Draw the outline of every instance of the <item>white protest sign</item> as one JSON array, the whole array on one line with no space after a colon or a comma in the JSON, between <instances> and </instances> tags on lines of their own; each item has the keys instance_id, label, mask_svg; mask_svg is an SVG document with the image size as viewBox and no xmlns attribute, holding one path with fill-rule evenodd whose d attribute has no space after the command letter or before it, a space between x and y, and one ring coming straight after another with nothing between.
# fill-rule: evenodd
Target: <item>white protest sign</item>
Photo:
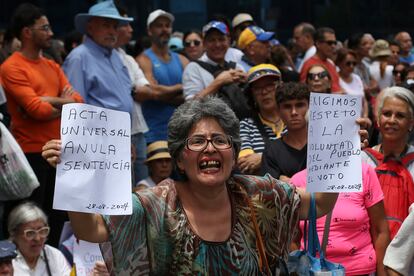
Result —
<instances>
[{"instance_id":1,"label":"white protest sign","mask_svg":"<svg viewBox=\"0 0 414 276\"><path fill-rule=\"evenodd\" d=\"M85 104L68 104L63 106L61 118L61 161L57 168L53 208L55 209L112 215L132 214L131 171L130 117L128 113L98 107Z\"/></svg>"},{"instance_id":2,"label":"white protest sign","mask_svg":"<svg viewBox=\"0 0 414 276\"><path fill-rule=\"evenodd\" d=\"M79 240L79 244L76 240L74 243L73 252L73 260L75 264L76 268L76 276L88 276L92 275L93 269L97 261L103 262L103 258L99 248L99 244L87 242L88 241Z\"/></svg>"},{"instance_id":3,"label":"white protest sign","mask_svg":"<svg viewBox=\"0 0 414 276\"><path fill-rule=\"evenodd\" d=\"M358 192L362 191L362 179L360 139L358 132L359 126L356 122L357 118L361 117L361 98L357 96L316 93L311 93L310 100L308 133L307 160L307 191L312 192Z\"/></svg>"}]
</instances>

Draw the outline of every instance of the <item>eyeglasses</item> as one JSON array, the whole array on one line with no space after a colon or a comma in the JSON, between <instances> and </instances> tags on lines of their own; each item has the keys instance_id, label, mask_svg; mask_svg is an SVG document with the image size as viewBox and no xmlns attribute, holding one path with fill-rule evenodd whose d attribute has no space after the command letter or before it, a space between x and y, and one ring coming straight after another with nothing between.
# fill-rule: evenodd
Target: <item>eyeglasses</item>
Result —
<instances>
[{"instance_id":1,"label":"eyeglasses","mask_svg":"<svg viewBox=\"0 0 414 276\"><path fill-rule=\"evenodd\" d=\"M38 27L31 27L31 29L35 30L39 30L47 32L52 31L51 25L45 24L47 25L43 25Z\"/></svg>"},{"instance_id":2,"label":"eyeglasses","mask_svg":"<svg viewBox=\"0 0 414 276\"><path fill-rule=\"evenodd\" d=\"M215 149L219 150L223 150L228 149L232 147L232 140L230 136L222 135L217 135L209 139L203 136L195 136L187 138L185 142L186 144L187 149L197 152L204 151L207 147L209 142L210 143L211 143Z\"/></svg>"},{"instance_id":3,"label":"eyeglasses","mask_svg":"<svg viewBox=\"0 0 414 276\"><path fill-rule=\"evenodd\" d=\"M315 73L308 73L307 75L307 79L310 80L315 80L317 76L318 79L322 79L328 77L329 77L329 73L326 71L321 71L323 72Z\"/></svg>"},{"instance_id":4,"label":"eyeglasses","mask_svg":"<svg viewBox=\"0 0 414 276\"><path fill-rule=\"evenodd\" d=\"M349 61L345 63L347 65L345 66L352 67L350 66L354 67L358 64L357 63L352 61Z\"/></svg>"},{"instance_id":5,"label":"eyeglasses","mask_svg":"<svg viewBox=\"0 0 414 276\"><path fill-rule=\"evenodd\" d=\"M324 43L328 44L330 46L336 46L337 45L337 41L335 40L328 40L326 41L321 41Z\"/></svg>"},{"instance_id":6,"label":"eyeglasses","mask_svg":"<svg viewBox=\"0 0 414 276\"><path fill-rule=\"evenodd\" d=\"M31 240L35 238L36 238L37 234L42 238L46 238L49 234L50 230L50 227L46 226L36 230L34 229L27 229L23 231L24 235L25 238Z\"/></svg>"},{"instance_id":7,"label":"eyeglasses","mask_svg":"<svg viewBox=\"0 0 414 276\"><path fill-rule=\"evenodd\" d=\"M190 41L185 41L184 44L185 47L189 47L193 45L195 46L199 46L201 43L201 41L199 40L188 40Z\"/></svg>"},{"instance_id":8,"label":"eyeglasses","mask_svg":"<svg viewBox=\"0 0 414 276\"><path fill-rule=\"evenodd\" d=\"M266 84L263 86L257 87L259 86L252 86L251 89L252 92L257 95L259 94L263 94L263 92L269 92L276 89L276 87L279 82L279 80L277 80L277 81Z\"/></svg>"},{"instance_id":9,"label":"eyeglasses","mask_svg":"<svg viewBox=\"0 0 414 276\"><path fill-rule=\"evenodd\" d=\"M397 75L400 74L400 75L404 73L404 70L393 70L392 73L393 75Z\"/></svg>"}]
</instances>

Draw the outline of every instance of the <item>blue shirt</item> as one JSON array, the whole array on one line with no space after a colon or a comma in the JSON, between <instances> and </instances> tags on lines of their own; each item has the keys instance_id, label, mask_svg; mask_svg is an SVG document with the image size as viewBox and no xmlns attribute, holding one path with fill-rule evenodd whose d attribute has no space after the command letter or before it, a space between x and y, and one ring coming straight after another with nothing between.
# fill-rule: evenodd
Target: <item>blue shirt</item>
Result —
<instances>
[{"instance_id":1,"label":"blue shirt","mask_svg":"<svg viewBox=\"0 0 414 276\"><path fill-rule=\"evenodd\" d=\"M401 56L399 57L399 61L402 62L404 62L410 64L410 65L414 63L414 53L410 53L409 55L405 57Z\"/></svg>"},{"instance_id":2,"label":"blue shirt","mask_svg":"<svg viewBox=\"0 0 414 276\"><path fill-rule=\"evenodd\" d=\"M147 143L151 143L160 140L167 140L167 129L169 120L175 110L175 106L161 101L148 100L143 102L141 105L143 114L149 128L149 131L145 133ZM182 83L183 67L178 54L170 51L171 60L168 63L160 60L150 48L144 51L144 52L151 61L152 65L153 76L157 80L158 84L163 85L170 86Z\"/></svg>"},{"instance_id":3,"label":"blue shirt","mask_svg":"<svg viewBox=\"0 0 414 276\"><path fill-rule=\"evenodd\" d=\"M84 42L73 50L66 59L63 65L63 68L68 79L76 91L80 93L87 104L125 112L132 113L133 105L133 100L131 96L132 83L129 77L127 68L123 63L117 51L103 47L97 44L90 38L86 37Z\"/></svg>"}]
</instances>

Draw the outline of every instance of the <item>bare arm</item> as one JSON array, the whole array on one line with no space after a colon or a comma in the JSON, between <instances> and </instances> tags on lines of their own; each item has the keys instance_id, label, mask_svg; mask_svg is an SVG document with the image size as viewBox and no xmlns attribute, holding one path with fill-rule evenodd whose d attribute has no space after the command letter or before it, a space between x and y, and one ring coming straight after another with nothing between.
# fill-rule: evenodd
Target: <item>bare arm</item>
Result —
<instances>
[{"instance_id":1,"label":"bare arm","mask_svg":"<svg viewBox=\"0 0 414 276\"><path fill-rule=\"evenodd\" d=\"M388 267L386 267L386 275L391 276L403 276L403 275Z\"/></svg>"},{"instance_id":2,"label":"bare arm","mask_svg":"<svg viewBox=\"0 0 414 276\"><path fill-rule=\"evenodd\" d=\"M93 214L77 212L72 212L68 212L74 234L79 239L95 243L101 243L109 240L109 233L107 229L102 216L98 214Z\"/></svg>"},{"instance_id":3,"label":"bare arm","mask_svg":"<svg viewBox=\"0 0 414 276\"><path fill-rule=\"evenodd\" d=\"M390 241L389 236L388 222L385 219L384 203L381 201L367 209L370 220L371 230L371 234L376 254L377 264L377 269L376 273L381 276L386 275L385 268L384 270L383 260L385 255L385 251Z\"/></svg>"},{"instance_id":4,"label":"bare arm","mask_svg":"<svg viewBox=\"0 0 414 276\"><path fill-rule=\"evenodd\" d=\"M153 75L152 70L152 64L150 59L143 53L137 57L136 60L138 62L139 66L142 70L146 78L150 84L158 84Z\"/></svg>"},{"instance_id":5,"label":"bare arm","mask_svg":"<svg viewBox=\"0 0 414 276\"><path fill-rule=\"evenodd\" d=\"M141 102L147 100L153 100L162 101L173 104L181 104L184 100L182 94L183 87L181 83L169 86L164 85L160 85L155 78L152 71L153 70L151 60L144 54L142 54L135 59L138 63L150 85L150 90L144 91L137 91L138 97ZM189 63L185 57L181 57L184 58L183 62L183 66Z\"/></svg>"},{"instance_id":6,"label":"bare arm","mask_svg":"<svg viewBox=\"0 0 414 276\"><path fill-rule=\"evenodd\" d=\"M316 210L316 214L317 218L324 216L334 208L338 195L338 193L315 193ZM298 192L301 197L301 204L299 212L299 218L303 220L308 218L308 215L310 206L310 202L311 194L300 188L297 188Z\"/></svg>"}]
</instances>

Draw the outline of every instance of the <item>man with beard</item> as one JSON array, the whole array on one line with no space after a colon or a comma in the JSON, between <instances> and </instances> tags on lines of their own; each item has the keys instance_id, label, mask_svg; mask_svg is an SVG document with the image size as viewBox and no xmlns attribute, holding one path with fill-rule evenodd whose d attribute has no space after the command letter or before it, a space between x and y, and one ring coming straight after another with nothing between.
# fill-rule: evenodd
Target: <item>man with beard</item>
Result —
<instances>
[{"instance_id":1,"label":"man with beard","mask_svg":"<svg viewBox=\"0 0 414 276\"><path fill-rule=\"evenodd\" d=\"M168 122L177 105L183 103L182 84L182 74L185 67L189 62L185 57L173 52L169 50L168 44L172 31L172 24L174 20L174 16L168 12L158 9L149 14L147 21L147 31L152 43L150 48L144 51L137 59L138 62L150 84L151 91L137 91L137 97L141 100L144 117L150 130L145 134L147 143L151 143L160 140L167 140L167 128Z\"/></svg>"},{"instance_id":2,"label":"man with beard","mask_svg":"<svg viewBox=\"0 0 414 276\"><path fill-rule=\"evenodd\" d=\"M82 102L81 96L73 90L59 65L53 61L42 57L42 50L51 46L52 30L48 20L43 11L31 4L25 3L17 8L12 18L12 28L14 33L21 41L21 50L13 53L3 64L1 68L1 78L7 97L7 104L11 117L12 133L25 154L41 185L31 194L30 199L36 202L48 214L52 231L49 239L53 245L57 245L62 224L62 216L52 209L52 202L54 189L55 171L41 156L42 147L48 140L60 138L60 119L62 106L67 103ZM6 214L9 208L18 203L11 203L6 209Z\"/></svg>"},{"instance_id":3,"label":"man with beard","mask_svg":"<svg viewBox=\"0 0 414 276\"><path fill-rule=\"evenodd\" d=\"M84 42L73 50L65 60L63 67L70 81L74 87L84 98L86 103L97 106L127 112L132 114L133 104L133 100L131 95L132 85L127 68L122 61L120 55L114 48L117 47L118 27L125 25L134 19L121 16L112 1L105 1L94 5L89 9L88 13L80 13L75 16L75 26L76 30L85 35Z\"/></svg>"}]
</instances>

